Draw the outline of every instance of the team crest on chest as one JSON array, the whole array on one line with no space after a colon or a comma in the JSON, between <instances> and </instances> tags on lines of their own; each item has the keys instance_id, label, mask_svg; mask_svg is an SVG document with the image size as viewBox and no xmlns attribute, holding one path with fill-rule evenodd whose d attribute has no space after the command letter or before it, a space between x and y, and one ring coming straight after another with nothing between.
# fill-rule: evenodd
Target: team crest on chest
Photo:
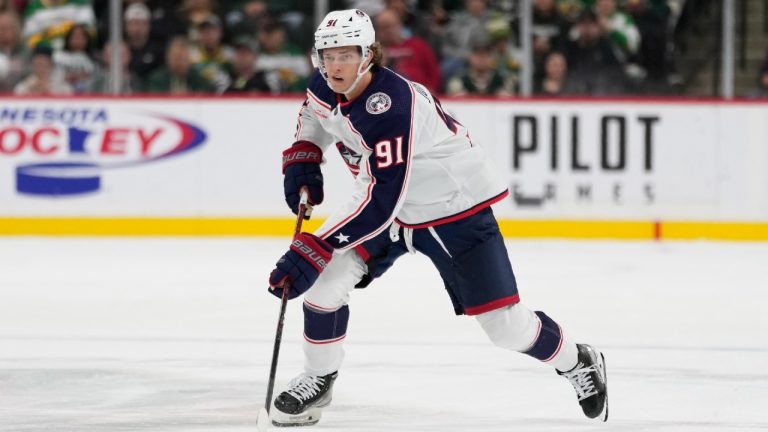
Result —
<instances>
[{"instance_id":1,"label":"team crest on chest","mask_svg":"<svg viewBox=\"0 0 768 432\"><path fill-rule=\"evenodd\" d=\"M390 109L392 102L390 97L386 94L381 92L377 92L369 97L366 102L366 109L368 113L376 115L381 114L385 112Z\"/></svg>"}]
</instances>

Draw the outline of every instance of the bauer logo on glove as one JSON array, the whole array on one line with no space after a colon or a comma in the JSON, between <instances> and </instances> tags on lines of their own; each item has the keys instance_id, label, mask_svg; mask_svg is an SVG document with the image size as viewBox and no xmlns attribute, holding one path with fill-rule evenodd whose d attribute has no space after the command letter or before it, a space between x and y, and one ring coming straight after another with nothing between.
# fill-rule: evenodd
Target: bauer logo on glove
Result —
<instances>
[{"instance_id":1,"label":"bauer logo on glove","mask_svg":"<svg viewBox=\"0 0 768 432\"><path fill-rule=\"evenodd\" d=\"M282 297L284 288L289 285L288 297L292 299L306 292L314 283L330 261L333 253L333 248L327 241L308 233L301 233L294 240L289 249L278 261L269 278L270 292L278 297Z\"/></svg>"},{"instance_id":2,"label":"bauer logo on glove","mask_svg":"<svg viewBox=\"0 0 768 432\"><path fill-rule=\"evenodd\" d=\"M306 141L299 141L283 152L282 163L282 169L284 176L284 193L286 202L294 214L298 214L299 209L300 193L302 189L306 189L308 193L308 203L314 205L321 204L324 198L323 183L323 177L320 165L322 161L322 150L313 143Z\"/></svg>"},{"instance_id":3,"label":"bauer logo on glove","mask_svg":"<svg viewBox=\"0 0 768 432\"><path fill-rule=\"evenodd\" d=\"M304 243L298 238L292 243L292 247L302 254L305 259L312 264L321 271L324 270L328 262L325 257L327 255L322 255L314 251L311 246Z\"/></svg>"},{"instance_id":4,"label":"bauer logo on glove","mask_svg":"<svg viewBox=\"0 0 768 432\"><path fill-rule=\"evenodd\" d=\"M318 151L296 151L292 152L288 151L284 152L282 161L284 168L291 163L298 162L308 162L319 163L322 159L321 155L318 148Z\"/></svg>"}]
</instances>

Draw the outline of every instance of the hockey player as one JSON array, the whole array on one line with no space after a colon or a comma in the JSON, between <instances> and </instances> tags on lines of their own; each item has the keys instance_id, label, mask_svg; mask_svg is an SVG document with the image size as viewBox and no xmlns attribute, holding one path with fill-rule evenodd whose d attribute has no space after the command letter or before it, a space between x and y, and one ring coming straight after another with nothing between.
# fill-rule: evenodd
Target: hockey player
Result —
<instances>
[{"instance_id":1,"label":"hockey player","mask_svg":"<svg viewBox=\"0 0 768 432\"><path fill-rule=\"evenodd\" d=\"M529 355L555 368L558 374L570 379L586 417L607 420L608 410L604 356L592 346L574 343L554 320L542 312L529 310L521 301L504 243L490 206L509 195L505 185L482 147L471 141L465 127L443 110L439 101L422 86L380 66L382 53L368 15L356 9L330 12L316 30L312 61L318 69L311 78L300 114L294 144L282 153L286 203L297 214L301 188L308 189L310 204L319 205L323 200L322 153L335 146L355 177L355 190L348 203L333 214L314 234L301 233L279 261L269 277L270 291L280 298L284 286L288 286L290 299L303 294L305 370L274 400L273 423L279 426L312 425L319 420L322 408L331 402L332 389L344 356L343 347L349 316L349 293L356 287L363 287L384 273L401 254L417 251L428 256L441 275L456 314L474 316L495 345Z\"/></svg>"}]
</instances>

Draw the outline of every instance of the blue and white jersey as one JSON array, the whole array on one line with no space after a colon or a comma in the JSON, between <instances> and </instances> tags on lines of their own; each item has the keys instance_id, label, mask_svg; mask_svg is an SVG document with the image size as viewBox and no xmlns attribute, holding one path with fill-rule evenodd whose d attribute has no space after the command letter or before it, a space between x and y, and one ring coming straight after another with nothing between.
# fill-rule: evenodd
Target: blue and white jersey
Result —
<instances>
[{"instance_id":1,"label":"blue and white jersey","mask_svg":"<svg viewBox=\"0 0 768 432\"><path fill-rule=\"evenodd\" d=\"M450 222L474 213L504 198L508 193L506 186L482 147L472 143L465 127L444 112L439 102L421 85L407 80L388 69L382 68L376 72L367 88L356 99L346 102L329 88L323 77L316 71L309 83L306 100L300 111L295 141L309 141L325 151L331 146L336 147L355 177L354 196L319 228L316 234L338 249L356 248L366 258L366 253L358 247L388 227L395 220L404 227L421 228Z\"/></svg>"}]
</instances>

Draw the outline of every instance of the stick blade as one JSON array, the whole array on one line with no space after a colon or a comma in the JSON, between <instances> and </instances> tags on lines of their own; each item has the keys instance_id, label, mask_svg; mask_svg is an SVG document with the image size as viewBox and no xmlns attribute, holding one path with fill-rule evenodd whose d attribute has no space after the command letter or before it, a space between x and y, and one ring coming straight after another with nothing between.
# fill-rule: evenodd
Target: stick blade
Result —
<instances>
[{"instance_id":1,"label":"stick blade","mask_svg":"<svg viewBox=\"0 0 768 432\"><path fill-rule=\"evenodd\" d=\"M264 432L268 430L271 424L270 416L266 409L262 407L259 411L257 417L257 430L260 432Z\"/></svg>"}]
</instances>

